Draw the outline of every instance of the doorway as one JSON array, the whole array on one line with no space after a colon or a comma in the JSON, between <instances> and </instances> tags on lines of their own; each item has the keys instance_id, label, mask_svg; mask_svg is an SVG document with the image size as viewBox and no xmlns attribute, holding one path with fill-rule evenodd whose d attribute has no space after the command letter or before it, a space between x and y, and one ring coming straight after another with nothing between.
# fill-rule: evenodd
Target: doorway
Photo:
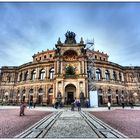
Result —
<instances>
[{"instance_id":1,"label":"doorway","mask_svg":"<svg viewBox=\"0 0 140 140\"><path fill-rule=\"evenodd\" d=\"M103 104L103 98L100 94L98 97L98 104L101 105Z\"/></svg>"},{"instance_id":2,"label":"doorway","mask_svg":"<svg viewBox=\"0 0 140 140\"><path fill-rule=\"evenodd\" d=\"M38 98L38 104L42 104L43 100L43 96L41 95L39 95Z\"/></svg>"},{"instance_id":3,"label":"doorway","mask_svg":"<svg viewBox=\"0 0 140 140\"><path fill-rule=\"evenodd\" d=\"M119 104L119 99L117 95L116 98L116 104Z\"/></svg>"},{"instance_id":4,"label":"doorway","mask_svg":"<svg viewBox=\"0 0 140 140\"><path fill-rule=\"evenodd\" d=\"M73 102L74 102L74 100L76 96L76 89L75 85L71 84L68 84L65 88L65 102L68 106L69 105Z\"/></svg>"},{"instance_id":5,"label":"doorway","mask_svg":"<svg viewBox=\"0 0 140 140\"><path fill-rule=\"evenodd\" d=\"M111 104L111 96L108 96L108 100Z\"/></svg>"},{"instance_id":6,"label":"doorway","mask_svg":"<svg viewBox=\"0 0 140 140\"><path fill-rule=\"evenodd\" d=\"M52 105L53 95L48 95L48 104L51 105Z\"/></svg>"},{"instance_id":7,"label":"doorway","mask_svg":"<svg viewBox=\"0 0 140 140\"><path fill-rule=\"evenodd\" d=\"M72 104L70 103L74 102L74 93L72 92L68 92L67 95L67 101L68 103L66 104Z\"/></svg>"}]
</instances>

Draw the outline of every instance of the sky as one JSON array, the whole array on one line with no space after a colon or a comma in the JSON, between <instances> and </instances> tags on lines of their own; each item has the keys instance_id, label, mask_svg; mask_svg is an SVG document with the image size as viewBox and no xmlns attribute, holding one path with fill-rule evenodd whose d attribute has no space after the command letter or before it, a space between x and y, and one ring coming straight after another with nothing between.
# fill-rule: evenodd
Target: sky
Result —
<instances>
[{"instance_id":1,"label":"sky","mask_svg":"<svg viewBox=\"0 0 140 140\"><path fill-rule=\"evenodd\" d=\"M82 36L86 44L87 39L91 40L94 38L95 46L94 44L94 49L103 52L107 53L109 56L109 61L116 63L123 66L140 66L140 3L126 2L87 2L44 2L40 3L38 2L34 3L32 2L28 3L24 2L14 2L10 3L6 2L0 2L0 66L19 66L25 63L32 61L32 57L35 53L55 48L55 44L56 44L59 37L61 38L61 42L65 42L65 34L68 30L76 33L76 39L79 43Z\"/></svg>"}]
</instances>

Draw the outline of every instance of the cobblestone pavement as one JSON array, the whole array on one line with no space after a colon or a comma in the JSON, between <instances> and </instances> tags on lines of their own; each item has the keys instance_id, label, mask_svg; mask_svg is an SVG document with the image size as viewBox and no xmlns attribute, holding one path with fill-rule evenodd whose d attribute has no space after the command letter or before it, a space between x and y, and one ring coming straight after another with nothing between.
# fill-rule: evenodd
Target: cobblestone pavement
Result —
<instances>
[{"instance_id":1,"label":"cobblestone pavement","mask_svg":"<svg viewBox=\"0 0 140 140\"><path fill-rule=\"evenodd\" d=\"M72 138L76 138L74 135L79 133L83 134L84 126L86 126L88 127L86 127L89 132L94 129L97 129L93 127L95 126L88 126L87 123L83 122L84 118L80 118L80 117L77 113L77 108L75 112L78 115L75 116L73 113L75 113L70 111L70 108L65 108L57 109L50 107L37 107L34 109L26 109L25 114L25 116L21 117L17 116L19 115L19 106L0 106L0 138L11 138L18 134L22 132L34 124L35 125L40 120L42 120L42 124L40 125L38 133L35 132L35 134L40 134L39 130L43 131L44 127L48 126L47 127L46 132L44 130L44 132L40 137L40 138L51 137L55 134L53 133L57 131L55 139L57 136L59 139L60 130L67 130L65 131L61 131L66 138L71 136L73 134ZM121 109L121 107L113 107L112 106L111 111L108 111L107 107L102 107L104 108L99 107L101 108L82 108L83 111L91 112L98 118L102 120L114 128L131 138L140 138L140 126L139 128L140 120L140 108L138 107L133 108L135 109L130 109L130 107L124 108L126 109ZM53 119L49 122L43 123L47 117L49 117ZM92 137L92 134L86 135L86 130L85 133L85 137L82 138L86 138ZM61 111L68 112L70 113L58 114L56 113L59 112L63 112ZM74 125L72 125L70 121L72 118L74 121ZM53 112L57 114L58 115L54 115L48 113ZM81 123L80 131L78 131L80 123ZM33 135L28 136L30 137L34 136L34 132ZM100 127L101 126L94 123L95 124ZM107 129L107 133L108 131L110 129ZM49 135L44 135L47 133ZM94 137L96 138L95 134Z\"/></svg>"},{"instance_id":2,"label":"cobblestone pavement","mask_svg":"<svg viewBox=\"0 0 140 140\"><path fill-rule=\"evenodd\" d=\"M32 126L28 129L15 137L16 138L125 138L126 136L107 125L96 118L92 115L90 113L81 111L81 112L76 111L64 110L62 111L54 112L54 113L49 115L41 120L37 123Z\"/></svg>"},{"instance_id":3,"label":"cobblestone pavement","mask_svg":"<svg viewBox=\"0 0 140 140\"><path fill-rule=\"evenodd\" d=\"M12 108L6 109L6 107L3 107L3 109L0 109L0 138L11 138L15 136L25 130L32 125L47 115L51 113L43 111L36 111L32 109L26 109L25 112L25 116L21 116L20 118L19 113L19 107L14 109L15 108L11 109Z\"/></svg>"},{"instance_id":4,"label":"cobblestone pavement","mask_svg":"<svg viewBox=\"0 0 140 140\"><path fill-rule=\"evenodd\" d=\"M105 122L114 128L118 130L129 137L130 138L140 138L140 110L133 108L135 109L120 109L109 111L92 112L91 113L101 120Z\"/></svg>"}]
</instances>

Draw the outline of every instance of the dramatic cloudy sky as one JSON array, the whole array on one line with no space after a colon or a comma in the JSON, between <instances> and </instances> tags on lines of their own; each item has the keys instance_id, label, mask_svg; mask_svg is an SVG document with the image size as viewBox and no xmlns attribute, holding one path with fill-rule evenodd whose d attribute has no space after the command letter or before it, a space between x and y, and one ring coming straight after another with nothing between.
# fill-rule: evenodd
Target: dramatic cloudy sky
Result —
<instances>
[{"instance_id":1,"label":"dramatic cloudy sky","mask_svg":"<svg viewBox=\"0 0 140 140\"><path fill-rule=\"evenodd\" d=\"M77 42L79 42L81 37L85 40L94 38L95 42L95 50L99 50L105 52L110 56L109 59L110 61L126 66L130 66L130 64L140 66L140 3L94 3L74 3L69 3L0 3L0 66L4 66L9 65L11 66L16 65L16 66L32 61L32 55L40 51L54 48L59 36L64 43L65 37L64 35L68 29L69 30L75 32L76 36Z\"/></svg>"}]
</instances>

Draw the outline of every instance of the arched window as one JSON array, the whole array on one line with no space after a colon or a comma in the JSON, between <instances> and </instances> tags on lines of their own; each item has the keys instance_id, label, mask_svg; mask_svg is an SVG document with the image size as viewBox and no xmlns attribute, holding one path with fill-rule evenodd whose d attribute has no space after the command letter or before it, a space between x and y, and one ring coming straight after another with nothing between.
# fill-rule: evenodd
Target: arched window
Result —
<instances>
[{"instance_id":1,"label":"arched window","mask_svg":"<svg viewBox=\"0 0 140 140\"><path fill-rule=\"evenodd\" d=\"M98 94L102 94L102 89L100 87L98 90Z\"/></svg>"},{"instance_id":2,"label":"arched window","mask_svg":"<svg viewBox=\"0 0 140 140\"><path fill-rule=\"evenodd\" d=\"M108 70L106 70L105 73L105 80L110 80L110 74Z\"/></svg>"},{"instance_id":3,"label":"arched window","mask_svg":"<svg viewBox=\"0 0 140 140\"><path fill-rule=\"evenodd\" d=\"M31 89L30 88L29 93L33 93L33 89Z\"/></svg>"},{"instance_id":4,"label":"arched window","mask_svg":"<svg viewBox=\"0 0 140 140\"><path fill-rule=\"evenodd\" d=\"M119 75L119 80L122 81L122 76L120 72Z\"/></svg>"},{"instance_id":5,"label":"arched window","mask_svg":"<svg viewBox=\"0 0 140 140\"><path fill-rule=\"evenodd\" d=\"M23 95L26 91L24 88L22 91L22 93Z\"/></svg>"},{"instance_id":6,"label":"arched window","mask_svg":"<svg viewBox=\"0 0 140 140\"><path fill-rule=\"evenodd\" d=\"M103 92L101 88L99 89L98 90L98 104L101 105L103 104Z\"/></svg>"},{"instance_id":7,"label":"arched window","mask_svg":"<svg viewBox=\"0 0 140 140\"><path fill-rule=\"evenodd\" d=\"M19 81L22 81L22 72L19 77Z\"/></svg>"},{"instance_id":8,"label":"arched window","mask_svg":"<svg viewBox=\"0 0 140 140\"><path fill-rule=\"evenodd\" d=\"M100 69L96 69L96 80L101 80L101 70Z\"/></svg>"},{"instance_id":9,"label":"arched window","mask_svg":"<svg viewBox=\"0 0 140 140\"><path fill-rule=\"evenodd\" d=\"M111 97L112 99L111 95L112 97L112 93L111 89L108 89L108 100L111 104L111 99L112 101Z\"/></svg>"},{"instance_id":10,"label":"arched window","mask_svg":"<svg viewBox=\"0 0 140 140\"><path fill-rule=\"evenodd\" d=\"M52 94L53 92L53 88L51 88L48 90L48 94Z\"/></svg>"},{"instance_id":11,"label":"arched window","mask_svg":"<svg viewBox=\"0 0 140 140\"><path fill-rule=\"evenodd\" d=\"M24 76L24 80L27 81L29 77L29 72L27 71Z\"/></svg>"},{"instance_id":12,"label":"arched window","mask_svg":"<svg viewBox=\"0 0 140 140\"><path fill-rule=\"evenodd\" d=\"M52 104L53 98L53 88L50 88L48 91L48 99L47 103L50 104Z\"/></svg>"},{"instance_id":13,"label":"arched window","mask_svg":"<svg viewBox=\"0 0 140 140\"><path fill-rule=\"evenodd\" d=\"M43 88L39 88L38 92L41 93L43 93Z\"/></svg>"},{"instance_id":14,"label":"arched window","mask_svg":"<svg viewBox=\"0 0 140 140\"><path fill-rule=\"evenodd\" d=\"M119 92L120 91L116 90L116 103L119 104Z\"/></svg>"},{"instance_id":15,"label":"arched window","mask_svg":"<svg viewBox=\"0 0 140 140\"><path fill-rule=\"evenodd\" d=\"M49 75L50 79L54 79L54 68L51 68L49 72Z\"/></svg>"},{"instance_id":16,"label":"arched window","mask_svg":"<svg viewBox=\"0 0 140 140\"><path fill-rule=\"evenodd\" d=\"M31 80L35 80L36 78L36 71L34 69L31 74Z\"/></svg>"},{"instance_id":17,"label":"arched window","mask_svg":"<svg viewBox=\"0 0 140 140\"><path fill-rule=\"evenodd\" d=\"M40 79L43 80L45 79L45 70L43 69L41 70L40 71Z\"/></svg>"},{"instance_id":18,"label":"arched window","mask_svg":"<svg viewBox=\"0 0 140 140\"><path fill-rule=\"evenodd\" d=\"M108 89L108 95L111 95L112 93L111 89Z\"/></svg>"},{"instance_id":19,"label":"arched window","mask_svg":"<svg viewBox=\"0 0 140 140\"><path fill-rule=\"evenodd\" d=\"M7 77L7 82L10 82L11 80L11 78L10 73Z\"/></svg>"},{"instance_id":20,"label":"arched window","mask_svg":"<svg viewBox=\"0 0 140 140\"><path fill-rule=\"evenodd\" d=\"M117 80L117 76L115 71L113 71L113 80L117 81L115 80Z\"/></svg>"}]
</instances>

